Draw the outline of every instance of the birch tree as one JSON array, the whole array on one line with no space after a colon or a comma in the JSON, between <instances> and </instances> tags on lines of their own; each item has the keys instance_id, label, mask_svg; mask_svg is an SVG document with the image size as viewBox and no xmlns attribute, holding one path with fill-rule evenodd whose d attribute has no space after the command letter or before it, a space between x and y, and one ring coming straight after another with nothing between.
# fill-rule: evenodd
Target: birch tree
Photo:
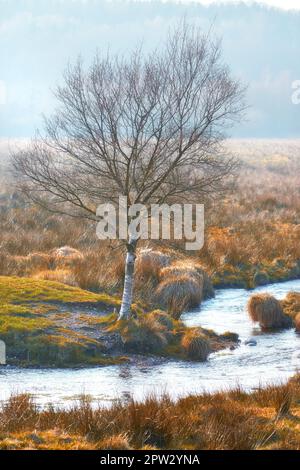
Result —
<instances>
[{"instance_id":1,"label":"birch tree","mask_svg":"<svg viewBox=\"0 0 300 470\"><path fill-rule=\"evenodd\" d=\"M31 200L54 212L80 218L87 218L97 221L97 205L105 203L117 204L120 195L127 197L129 206L138 203L146 205L181 201L201 200L204 196L224 190L227 178L233 171L234 161L224 155L222 145L228 129L241 117L244 107L244 89L238 80L234 79L222 59L220 42L187 24L182 24L170 32L164 44L154 51L146 54L140 48L125 56L108 53L104 56L97 54L90 66L86 68L80 60L66 69L61 85L56 90L57 109L53 115L45 119L44 128L26 149L13 155L13 167L20 180L20 187ZM133 292L134 266L138 240L128 237L124 287L120 318L129 318Z\"/></svg>"}]
</instances>

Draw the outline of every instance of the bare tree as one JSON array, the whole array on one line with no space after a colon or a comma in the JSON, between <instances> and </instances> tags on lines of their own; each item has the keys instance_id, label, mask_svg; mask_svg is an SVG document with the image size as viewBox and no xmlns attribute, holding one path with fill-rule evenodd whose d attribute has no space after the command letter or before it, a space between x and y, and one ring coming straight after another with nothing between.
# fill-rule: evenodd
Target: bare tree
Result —
<instances>
[{"instance_id":1,"label":"bare tree","mask_svg":"<svg viewBox=\"0 0 300 470\"><path fill-rule=\"evenodd\" d=\"M221 145L225 137L224 131L239 119L244 108L243 101L244 90L240 83L232 78L228 69L222 62L220 43L197 29L184 23L169 34L164 47L148 54L139 49L126 58L109 54L104 57L97 55L89 68L85 69L80 60L73 66L69 66L65 72L63 85L57 88L56 95L59 105L54 115L45 120L45 131L43 135L38 135L29 148L13 156L13 166L20 178L23 191L34 201L53 211L77 217L86 217L97 221L96 209L99 204L105 202L117 203L120 194L128 198L128 205L135 203L145 204L187 201L223 190L226 177L232 173L234 162L223 154ZM126 270L120 318L129 318L132 299L134 268L137 240L128 238L127 244Z\"/></svg>"}]
</instances>

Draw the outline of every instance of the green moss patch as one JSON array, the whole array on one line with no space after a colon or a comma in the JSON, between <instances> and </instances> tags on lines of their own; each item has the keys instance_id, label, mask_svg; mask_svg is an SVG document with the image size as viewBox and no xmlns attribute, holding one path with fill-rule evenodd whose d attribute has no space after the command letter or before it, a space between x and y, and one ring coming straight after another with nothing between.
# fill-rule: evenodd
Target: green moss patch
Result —
<instances>
[{"instance_id":1,"label":"green moss patch","mask_svg":"<svg viewBox=\"0 0 300 470\"><path fill-rule=\"evenodd\" d=\"M120 301L117 299L106 294L96 294L79 288L66 285L58 282L42 280L36 280L28 278L12 277L0 276L0 297L1 303L11 303L38 302L52 302L75 303L85 304L86 303L102 304L110 306L116 306L120 305Z\"/></svg>"},{"instance_id":2,"label":"green moss patch","mask_svg":"<svg viewBox=\"0 0 300 470\"><path fill-rule=\"evenodd\" d=\"M104 346L96 334L92 337L82 333L86 328L93 326L96 331L109 319L110 315L103 316L101 306L108 310L119 304L118 300L110 296L92 293L55 282L13 277L0 277L0 339L5 341L7 349L7 359L10 364L59 366L66 367L73 365L79 365L110 364L122 362L124 358L107 356ZM84 311L87 304L92 304L95 309L99 308L99 315L95 314L79 313L81 305ZM72 311L72 307L76 304L77 311ZM65 312L66 307L71 311Z\"/></svg>"}]
</instances>

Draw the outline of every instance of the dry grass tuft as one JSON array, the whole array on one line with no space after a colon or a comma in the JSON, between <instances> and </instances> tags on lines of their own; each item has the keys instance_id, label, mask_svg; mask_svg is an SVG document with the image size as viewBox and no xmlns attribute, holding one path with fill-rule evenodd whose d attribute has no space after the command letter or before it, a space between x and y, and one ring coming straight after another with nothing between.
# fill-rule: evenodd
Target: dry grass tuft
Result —
<instances>
[{"instance_id":1,"label":"dry grass tuft","mask_svg":"<svg viewBox=\"0 0 300 470\"><path fill-rule=\"evenodd\" d=\"M179 318L182 312L186 309L198 306L201 303L203 290L202 281L194 279L194 278L184 274L179 276L170 276L164 281L159 284L155 293L155 298L156 302L169 312L174 318Z\"/></svg>"},{"instance_id":2,"label":"dry grass tuft","mask_svg":"<svg viewBox=\"0 0 300 470\"><path fill-rule=\"evenodd\" d=\"M209 343L203 334L202 334L196 329L191 329L185 333L181 341L181 344L188 358L192 360L202 361L206 361L211 351L210 348Z\"/></svg>"},{"instance_id":3,"label":"dry grass tuft","mask_svg":"<svg viewBox=\"0 0 300 470\"><path fill-rule=\"evenodd\" d=\"M124 254L119 250L115 251L104 245L101 247L87 250L82 257L73 261L71 269L74 274L76 281L80 287L87 290L100 291L119 293L122 286L124 275Z\"/></svg>"},{"instance_id":4,"label":"dry grass tuft","mask_svg":"<svg viewBox=\"0 0 300 470\"><path fill-rule=\"evenodd\" d=\"M294 292L289 292L286 296L281 302L282 307L285 314L289 316L293 319L297 319L296 318L300 313L300 293Z\"/></svg>"},{"instance_id":5,"label":"dry grass tuft","mask_svg":"<svg viewBox=\"0 0 300 470\"><path fill-rule=\"evenodd\" d=\"M36 421L38 410L32 398L29 394L13 394L7 402L3 403L1 410L0 419L1 429L5 430L9 430L10 432L19 431L32 427Z\"/></svg>"},{"instance_id":6,"label":"dry grass tuft","mask_svg":"<svg viewBox=\"0 0 300 470\"><path fill-rule=\"evenodd\" d=\"M202 268L201 266L194 262L189 260L183 260L172 263L170 266L161 269L159 275L159 281L163 282L171 278L174 278L184 276L188 277L194 280L198 283L202 290L202 295L203 299L210 298L214 296L214 290L210 279L206 272Z\"/></svg>"},{"instance_id":7,"label":"dry grass tuft","mask_svg":"<svg viewBox=\"0 0 300 470\"><path fill-rule=\"evenodd\" d=\"M295 323L296 331L300 332L300 313L298 314L297 315L295 319Z\"/></svg>"},{"instance_id":8,"label":"dry grass tuft","mask_svg":"<svg viewBox=\"0 0 300 470\"><path fill-rule=\"evenodd\" d=\"M158 354L168 344L167 335L168 331L165 325L164 325L158 320L156 315L142 315L135 319L133 318L121 324L120 328L122 340L126 351L141 353L154 353Z\"/></svg>"},{"instance_id":9,"label":"dry grass tuft","mask_svg":"<svg viewBox=\"0 0 300 470\"><path fill-rule=\"evenodd\" d=\"M129 450L133 449L130 446L127 436L122 434L118 434L107 438L97 443L97 448L103 450Z\"/></svg>"},{"instance_id":10,"label":"dry grass tuft","mask_svg":"<svg viewBox=\"0 0 300 470\"><path fill-rule=\"evenodd\" d=\"M159 270L159 281L154 294L156 302L171 313L175 318L179 318L182 312L186 309L198 306L202 300L214 296L214 291L210 279L203 269L197 264L187 260L181 260Z\"/></svg>"},{"instance_id":11,"label":"dry grass tuft","mask_svg":"<svg viewBox=\"0 0 300 470\"><path fill-rule=\"evenodd\" d=\"M280 303L277 299L272 296L268 294L255 294L250 297L247 307L249 315L253 322L258 322L262 329L268 329L287 328L292 326L292 322L290 318L284 314L282 307Z\"/></svg>"},{"instance_id":12,"label":"dry grass tuft","mask_svg":"<svg viewBox=\"0 0 300 470\"><path fill-rule=\"evenodd\" d=\"M136 263L135 272L138 278L140 278L144 281L151 279L158 280L160 271L171 263L171 258L169 254L160 251L149 249L143 249L138 252Z\"/></svg>"},{"instance_id":13,"label":"dry grass tuft","mask_svg":"<svg viewBox=\"0 0 300 470\"><path fill-rule=\"evenodd\" d=\"M295 393L299 391L297 381L297 379L293 385L293 380L292 380L286 384L282 384L281 386L271 385L265 388L261 388L253 393L252 396L253 401L260 406L272 406L276 413L276 417L280 418L290 413Z\"/></svg>"}]
</instances>

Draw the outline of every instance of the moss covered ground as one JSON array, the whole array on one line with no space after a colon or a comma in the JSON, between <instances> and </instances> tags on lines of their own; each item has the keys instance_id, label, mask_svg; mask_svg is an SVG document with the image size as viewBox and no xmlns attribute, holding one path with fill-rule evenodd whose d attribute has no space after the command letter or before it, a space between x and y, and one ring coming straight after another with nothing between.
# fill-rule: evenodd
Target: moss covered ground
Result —
<instances>
[{"instance_id":1,"label":"moss covered ground","mask_svg":"<svg viewBox=\"0 0 300 470\"><path fill-rule=\"evenodd\" d=\"M112 364L123 360L123 358L105 355L105 348L97 334L90 334L87 330L92 323L96 332L98 321L101 325L101 318L107 311L111 311L119 304L118 300L105 294L96 294L55 282L13 277L1 276L0 281L0 339L6 342L7 354L7 360L8 364L30 365L67 366L86 364Z\"/></svg>"},{"instance_id":2,"label":"moss covered ground","mask_svg":"<svg viewBox=\"0 0 300 470\"><path fill-rule=\"evenodd\" d=\"M189 354L182 346L182 338L191 330L180 321L172 319L170 315L162 311L144 312L135 305L133 309L134 317L128 322L117 321L116 307L120 305L118 299L107 295L97 294L56 282L23 278L1 276L0 281L0 337L7 345L7 363L24 366L44 366L63 367L116 364L128 360L128 356L140 355L166 357L173 357L184 360L189 358ZM235 335L217 335L213 332L199 328L193 331L193 335L199 335L207 341L207 347L210 352L237 345L238 339ZM198 359L202 360L201 354Z\"/></svg>"}]
</instances>

